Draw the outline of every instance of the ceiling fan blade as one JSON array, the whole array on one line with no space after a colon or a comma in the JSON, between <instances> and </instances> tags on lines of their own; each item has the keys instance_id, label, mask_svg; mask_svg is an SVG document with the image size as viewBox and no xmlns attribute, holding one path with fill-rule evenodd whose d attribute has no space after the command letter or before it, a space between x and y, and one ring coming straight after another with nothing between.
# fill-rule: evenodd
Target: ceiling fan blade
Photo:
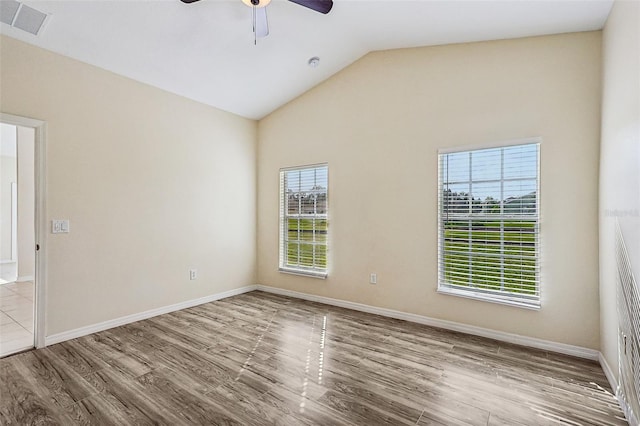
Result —
<instances>
[{"instance_id":1,"label":"ceiling fan blade","mask_svg":"<svg viewBox=\"0 0 640 426\"><path fill-rule=\"evenodd\" d=\"M256 34L256 37L265 37L269 35L266 7L262 7L258 8L255 8L256 18L256 26L255 30Z\"/></svg>"},{"instance_id":2,"label":"ceiling fan blade","mask_svg":"<svg viewBox=\"0 0 640 426\"><path fill-rule=\"evenodd\" d=\"M333 5L333 0L288 0L290 1L313 10L321 13L326 14L332 9Z\"/></svg>"},{"instance_id":3,"label":"ceiling fan blade","mask_svg":"<svg viewBox=\"0 0 640 426\"><path fill-rule=\"evenodd\" d=\"M193 3L198 1L200 0L180 0L184 3Z\"/></svg>"}]
</instances>

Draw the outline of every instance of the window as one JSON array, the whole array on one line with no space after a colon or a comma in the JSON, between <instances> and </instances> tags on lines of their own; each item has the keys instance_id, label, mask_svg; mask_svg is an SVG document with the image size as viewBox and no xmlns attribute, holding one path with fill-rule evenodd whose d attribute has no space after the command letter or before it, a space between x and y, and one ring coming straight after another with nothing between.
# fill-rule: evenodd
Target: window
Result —
<instances>
[{"instance_id":1,"label":"window","mask_svg":"<svg viewBox=\"0 0 640 426\"><path fill-rule=\"evenodd\" d=\"M281 169L280 174L280 271L289 272L315 276L323 278L327 276L328 190L328 165L317 165L295 168Z\"/></svg>"},{"instance_id":2,"label":"window","mask_svg":"<svg viewBox=\"0 0 640 426\"><path fill-rule=\"evenodd\" d=\"M488 149L453 152L439 152L439 270L438 291L463 296L528 307L538 307L540 298L539 273L539 140L522 144Z\"/></svg>"}]
</instances>

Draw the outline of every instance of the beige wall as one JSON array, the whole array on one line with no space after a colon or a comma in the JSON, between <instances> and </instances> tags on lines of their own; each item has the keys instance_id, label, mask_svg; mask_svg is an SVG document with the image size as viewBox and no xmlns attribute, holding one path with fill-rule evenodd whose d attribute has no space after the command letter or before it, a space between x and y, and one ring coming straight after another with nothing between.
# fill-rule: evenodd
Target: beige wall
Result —
<instances>
[{"instance_id":1,"label":"beige wall","mask_svg":"<svg viewBox=\"0 0 640 426\"><path fill-rule=\"evenodd\" d=\"M640 284L640 4L636 1L622 1L616 0L603 32L603 61L602 132L600 168L600 295L601 317L601 349L614 374L618 374L616 294L616 266L614 252L614 223L618 219L629 254L636 279Z\"/></svg>"},{"instance_id":2,"label":"beige wall","mask_svg":"<svg viewBox=\"0 0 640 426\"><path fill-rule=\"evenodd\" d=\"M48 262L47 335L244 286L255 283L256 123L3 36L0 51L1 110L6 113L40 119L47 121L47 220L70 218L70 234L48 234L47 252ZM188 269L198 267L199 279L189 282Z\"/></svg>"},{"instance_id":3,"label":"beige wall","mask_svg":"<svg viewBox=\"0 0 640 426\"><path fill-rule=\"evenodd\" d=\"M600 32L390 51L372 53L260 122L257 135L255 123L5 37L0 38L1 111L48 121L47 219L70 218L71 234L48 235L48 335L254 283L256 279L256 160L258 167L257 279L259 283L592 348L599 348L597 197L600 75ZM437 148L474 145L533 136L542 136L542 310L533 311L436 294L437 229ZM328 161L330 167L331 269L327 281L278 273L278 168ZM199 280L188 281L188 268L199 269ZM378 285L368 285L369 272L378 273Z\"/></svg>"},{"instance_id":4,"label":"beige wall","mask_svg":"<svg viewBox=\"0 0 640 426\"><path fill-rule=\"evenodd\" d=\"M259 122L258 159L258 283L372 305L595 349L599 348L598 263L598 162L600 110L601 32L592 32L533 38L377 52L368 55L304 95ZM443 148L487 143L541 135L542 310L534 311L437 294L437 150ZM312 163L329 162L330 200L330 273L326 281L278 273L278 168ZM378 273L378 285L369 285L369 272Z\"/></svg>"},{"instance_id":5,"label":"beige wall","mask_svg":"<svg viewBox=\"0 0 640 426\"><path fill-rule=\"evenodd\" d=\"M34 191L35 187L34 174L34 150L35 132L33 128L17 127L18 181L18 219L17 226L18 280L22 280L33 279L35 272L35 248L34 207L35 196Z\"/></svg>"}]
</instances>

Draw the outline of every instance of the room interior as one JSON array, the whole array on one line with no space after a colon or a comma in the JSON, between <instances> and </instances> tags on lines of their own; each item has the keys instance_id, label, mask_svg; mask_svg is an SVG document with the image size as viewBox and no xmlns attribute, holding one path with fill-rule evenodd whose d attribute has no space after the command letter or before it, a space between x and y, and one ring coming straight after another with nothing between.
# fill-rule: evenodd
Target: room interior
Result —
<instances>
[{"instance_id":1,"label":"room interior","mask_svg":"<svg viewBox=\"0 0 640 426\"><path fill-rule=\"evenodd\" d=\"M619 424L638 424L638 401L627 375L640 375L625 359L639 356L640 336L620 331L629 320L621 314L617 297L620 280L631 281L629 300L637 302L640 259L640 7L638 1L516 2L375 2L363 10L363 1L337 1L325 16L285 1L268 4L269 36L253 39L249 10L239 2L129 3L126 15L122 3L23 2L47 15L38 36L2 23L0 39L0 112L45 122L36 132L42 213L35 220L39 250L34 265L42 338L38 349L0 359L3 392L0 414L9 423L49 417L54 422L141 423L343 424ZM536 309L455 296L438 291L439 155L443 150L468 148L539 137L540 299ZM321 164L328 166L328 238L326 278L281 272L281 169ZM32 410L13 403L21 392L31 396ZM115 403L122 395L135 401L135 413ZM140 18L152 14L153 28L140 32ZM68 220L67 232L51 232L57 220ZM161 393L164 388L185 390L190 398ZM66 372L46 382L47 369ZM493 405L483 394L506 403ZM628 263L622 273L621 252Z\"/></svg>"},{"instance_id":2,"label":"room interior","mask_svg":"<svg viewBox=\"0 0 640 426\"><path fill-rule=\"evenodd\" d=\"M1 206L0 213L0 324L0 357L34 347L34 271L35 261L34 208L34 129L10 125L2 123L0 127L1 143L0 158L1 162L0 191Z\"/></svg>"}]
</instances>

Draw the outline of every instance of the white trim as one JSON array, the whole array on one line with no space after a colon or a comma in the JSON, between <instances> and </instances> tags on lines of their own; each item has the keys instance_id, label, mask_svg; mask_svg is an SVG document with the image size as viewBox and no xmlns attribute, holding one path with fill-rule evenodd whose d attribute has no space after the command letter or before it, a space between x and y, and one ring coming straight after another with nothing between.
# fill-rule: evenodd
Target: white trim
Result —
<instances>
[{"instance_id":1,"label":"white trim","mask_svg":"<svg viewBox=\"0 0 640 426\"><path fill-rule=\"evenodd\" d=\"M313 168L326 167L328 168L329 163L327 162L323 162L319 163L316 163L304 165L294 166L284 167L280 168L280 172L285 171L290 171L301 170L309 168Z\"/></svg>"},{"instance_id":2,"label":"white trim","mask_svg":"<svg viewBox=\"0 0 640 426\"><path fill-rule=\"evenodd\" d=\"M16 280L16 282L23 282L34 281L34 276L18 276Z\"/></svg>"},{"instance_id":3,"label":"white trim","mask_svg":"<svg viewBox=\"0 0 640 426\"><path fill-rule=\"evenodd\" d=\"M543 138L539 137L532 137L494 142L488 142L476 144L443 148L438 149L438 154L444 154L476 150L488 149L505 147L517 145L534 144L541 144Z\"/></svg>"},{"instance_id":4,"label":"white trim","mask_svg":"<svg viewBox=\"0 0 640 426\"><path fill-rule=\"evenodd\" d=\"M593 360L598 360L599 353L597 350L530 337L483 328L409 313L352 302L288 290L284 289L261 285L257 285L257 290L326 304L412 322L483 337L505 342Z\"/></svg>"},{"instance_id":5,"label":"white trim","mask_svg":"<svg viewBox=\"0 0 640 426\"><path fill-rule=\"evenodd\" d=\"M18 126L36 128L42 126L45 122L41 120L27 117L18 116L10 114L0 112L0 122L7 124Z\"/></svg>"},{"instance_id":6,"label":"white trim","mask_svg":"<svg viewBox=\"0 0 640 426\"><path fill-rule=\"evenodd\" d=\"M541 285L540 262L541 232L540 225L541 221L540 212L540 164L541 136L522 139L496 142L488 146L484 146L444 148L438 150L438 161L437 246L437 269L438 275L437 292L450 296L461 297L522 308L537 310L541 309L541 300L540 293ZM468 154L468 179L452 183L468 185L468 193L472 195L472 186L474 182L487 182L500 183L501 198L503 195L505 182L524 180L530 181L534 178L511 178L505 179L504 172L505 165L503 148L536 146L536 184L535 195L536 215L527 214L523 216L504 214L504 200L500 200L501 213L492 217L486 214L477 216L472 211L465 214L456 213L451 217L447 214L447 220L461 220L465 222L469 221L469 227L472 220L500 220L500 235L504 234L504 221L523 220L533 222L535 243L534 250L536 265L535 279L525 281L528 286L535 285L535 295L527 295L496 290L473 288L445 280L446 265L445 256L452 251L445 248L445 220L443 208L443 194L445 190L451 183L443 174L444 160L447 155L454 153L461 153ZM486 149L500 149L500 178L484 179L473 179L473 152L488 150ZM502 251L498 254L493 254L496 260L500 260L500 269L504 276L506 257L520 258L518 255L508 256ZM472 259L472 247L469 253L453 251L458 256L468 254L470 263ZM501 286L505 285L505 277L501 276Z\"/></svg>"},{"instance_id":7,"label":"white trim","mask_svg":"<svg viewBox=\"0 0 640 426\"><path fill-rule=\"evenodd\" d=\"M603 354L600 351L598 354L598 360L613 391L617 394L618 384L617 379L610 367Z\"/></svg>"},{"instance_id":8,"label":"white trim","mask_svg":"<svg viewBox=\"0 0 640 426\"><path fill-rule=\"evenodd\" d=\"M312 268L306 268L294 265L288 265L288 254L285 254L288 240L288 222L290 218L308 218L323 219L329 223L329 162L310 165L303 165L291 167L279 168L279 238L278 242L279 248L278 252L279 258L279 272L322 279L326 279L328 271L327 263L323 269L316 266L316 253L315 246L325 246L325 256L328 258L329 235L327 230L326 242L322 243L313 241L314 246L312 264ZM326 213L320 214L303 214L299 212L298 214L288 214L288 197L286 191L286 177L287 173L297 171L314 170L314 184L318 184L316 178L318 169L325 169L327 176L327 188L325 204ZM299 243L302 240L293 240ZM300 251L298 247L298 255Z\"/></svg>"},{"instance_id":9,"label":"white trim","mask_svg":"<svg viewBox=\"0 0 640 426\"><path fill-rule=\"evenodd\" d=\"M280 267L278 271L281 273L290 274L294 275L314 278L323 279L327 279L327 272L307 271L306 270Z\"/></svg>"},{"instance_id":10,"label":"white trim","mask_svg":"<svg viewBox=\"0 0 640 426\"><path fill-rule=\"evenodd\" d=\"M18 193L17 176L16 172L16 182L10 182L11 192L11 260L18 262L18 250L17 246L18 244L17 240L18 226ZM17 167L17 160L16 165Z\"/></svg>"},{"instance_id":11,"label":"white trim","mask_svg":"<svg viewBox=\"0 0 640 426\"><path fill-rule=\"evenodd\" d=\"M507 296L490 292L484 293L478 291L458 289L447 286L441 286L436 291L441 294L466 298L510 306L538 311L541 309L540 302L538 299L533 300L533 303L526 303L527 299L514 297L515 298L510 298Z\"/></svg>"},{"instance_id":12,"label":"white trim","mask_svg":"<svg viewBox=\"0 0 640 426\"><path fill-rule=\"evenodd\" d=\"M47 172L46 161L46 153L47 149L46 140L46 134L47 130L46 123L43 122L40 126L35 128L35 145L34 149L35 163L35 243L41 248L35 252L35 275L34 279L36 296L35 325L35 344L36 348L42 348L46 346L46 318L47 282L48 277L47 270L47 237L48 233L46 209L47 195L47 185L46 176Z\"/></svg>"},{"instance_id":13,"label":"white trim","mask_svg":"<svg viewBox=\"0 0 640 426\"><path fill-rule=\"evenodd\" d=\"M37 349L45 346L46 324L46 315L47 261L46 257L47 241L46 202L47 195L46 174L46 122L42 120L14 115L0 112L0 122L13 125L32 128L35 130L34 147L35 208L35 244L40 246L40 250L35 252L35 275L34 279L35 293L34 344Z\"/></svg>"},{"instance_id":14,"label":"white trim","mask_svg":"<svg viewBox=\"0 0 640 426\"><path fill-rule=\"evenodd\" d=\"M46 346L58 343L127 324L164 314L188 308L210 302L234 296L256 290L256 285L247 286L223 292L162 307L113 319L52 335L46 337Z\"/></svg>"}]
</instances>

